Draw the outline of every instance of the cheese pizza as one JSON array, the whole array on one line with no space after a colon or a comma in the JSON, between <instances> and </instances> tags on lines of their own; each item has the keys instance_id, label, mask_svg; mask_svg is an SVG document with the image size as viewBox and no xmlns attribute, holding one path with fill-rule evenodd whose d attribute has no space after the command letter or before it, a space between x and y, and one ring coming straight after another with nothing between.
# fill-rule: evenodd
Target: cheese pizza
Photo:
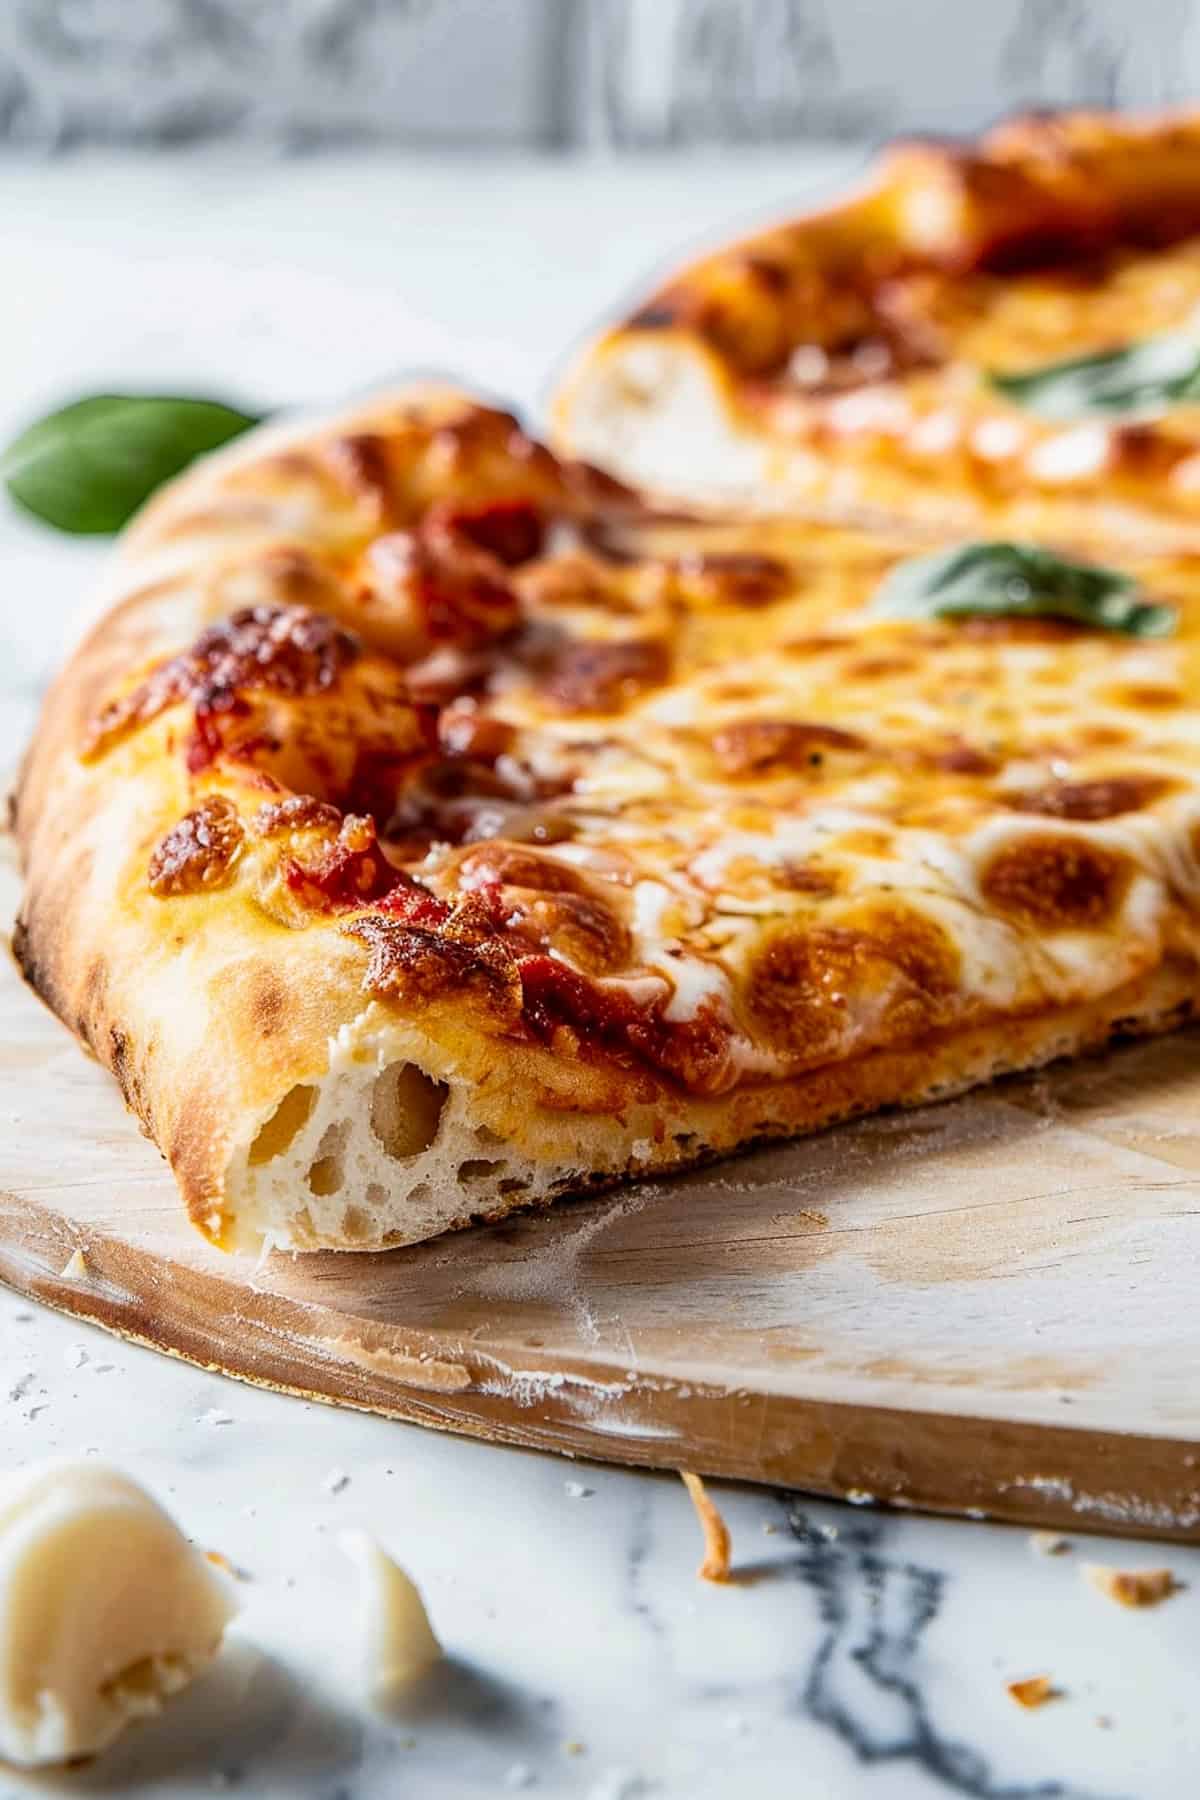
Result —
<instances>
[{"instance_id":1,"label":"cheese pizza","mask_svg":"<svg viewBox=\"0 0 1200 1800\"><path fill-rule=\"evenodd\" d=\"M680 271L582 354L557 401L559 441L654 491L724 504L797 508L845 517L896 516L951 530L1102 537L1183 547L1200 544L1200 113L1140 122L1083 113L1012 122L975 144L907 144L892 151L867 187L839 205L728 246Z\"/></svg>"},{"instance_id":2,"label":"cheese pizza","mask_svg":"<svg viewBox=\"0 0 1200 1800\"><path fill-rule=\"evenodd\" d=\"M175 1172L191 1218L217 1244L378 1249L622 1177L670 1169L891 1104L910 1104L1191 1015L1200 992L1200 562L1179 551L1095 559L1086 543L987 538L937 543L904 530L657 511L592 469L556 459L507 416L449 392L417 390L323 425L260 432L197 466L150 505L124 541L105 610L52 689L18 788L15 823L27 880L14 946L28 980L109 1069Z\"/></svg>"}]
</instances>

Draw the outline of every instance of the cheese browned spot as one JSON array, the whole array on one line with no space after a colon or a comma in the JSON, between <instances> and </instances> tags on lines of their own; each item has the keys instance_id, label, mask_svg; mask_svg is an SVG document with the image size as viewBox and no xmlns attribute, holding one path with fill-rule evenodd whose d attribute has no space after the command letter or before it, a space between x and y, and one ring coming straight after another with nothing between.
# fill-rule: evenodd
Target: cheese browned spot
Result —
<instances>
[{"instance_id":1,"label":"cheese browned spot","mask_svg":"<svg viewBox=\"0 0 1200 1800\"><path fill-rule=\"evenodd\" d=\"M1147 775L1125 775L1084 782L1057 781L1039 789L1019 791L1006 796L1007 803L1015 811L1077 821L1099 821L1136 811L1151 804L1168 791L1170 785L1163 777Z\"/></svg>"},{"instance_id":2,"label":"cheese browned spot","mask_svg":"<svg viewBox=\"0 0 1200 1800\"><path fill-rule=\"evenodd\" d=\"M520 976L514 959L504 944L492 935L452 936L436 926L420 925L375 912L348 922L342 929L364 942L371 955L363 980L363 990L421 1005L453 998L458 1005L479 1006L499 1025L512 1026L520 1015L522 995Z\"/></svg>"},{"instance_id":3,"label":"cheese browned spot","mask_svg":"<svg viewBox=\"0 0 1200 1800\"><path fill-rule=\"evenodd\" d=\"M547 697L566 712L617 712L647 688L664 683L669 673L669 659L666 647L659 639L634 639L623 641L588 640L569 643L556 654L543 684Z\"/></svg>"},{"instance_id":4,"label":"cheese browned spot","mask_svg":"<svg viewBox=\"0 0 1200 1800\"><path fill-rule=\"evenodd\" d=\"M824 750L856 750L864 747L864 740L857 734L823 724L798 721L752 718L721 726L712 735L712 749L723 772L732 777L756 774L778 767L801 768L821 763Z\"/></svg>"},{"instance_id":5,"label":"cheese browned spot","mask_svg":"<svg viewBox=\"0 0 1200 1800\"><path fill-rule=\"evenodd\" d=\"M1120 853L1075 837L1029 836L997 851L981 872L980 886L985 898L1003 912L1039 928L1051 930L1102 926L1109 920L1119 904L1132 871L1127 858Z\"/></svg>"},{"instance_id":6,"label":"cheese browned spot","mask_svg":"<svg viewBox=\"0 0 1200 1800\"><path fill-rule=\"evenodd\" d=\"M785 1045L791 1054L807 1064L834 1055L848 1032L854 1030L859 1042L904 1039L935 1027L949 1016L958 990L958 954L950 938L936 923L899 904L879 905L842 924L799 929L785 928L773 933L750 967L746 994L752 1014L764 1025L771 1041Z\"/></svg>"},{"instance_id":7,"label":"cheese browned spot","mask_svg":"<svg viewBox=\"0 0 1200 1800\"><path fill-rule=\"evenodd\" d=\"M766 605L786 594L793 578L786 565L777 558L753 551L693 553L680 557L675 564L677 575L691 597L717 603L751 607Z\"/></svg>"}]
</instances>

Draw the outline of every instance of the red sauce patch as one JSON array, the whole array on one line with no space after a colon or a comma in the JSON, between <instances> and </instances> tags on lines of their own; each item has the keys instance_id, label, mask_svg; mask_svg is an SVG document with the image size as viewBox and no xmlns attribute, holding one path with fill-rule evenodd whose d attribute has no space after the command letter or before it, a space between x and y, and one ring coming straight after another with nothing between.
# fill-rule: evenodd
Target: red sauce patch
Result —
<instances>
[{"instance_id":1,"label":"red sauce patch","mask_svg":"<svg viewBox=\"0 0 1200 1800\"><path fill-rule=\"evenodd\" d=\"M432 533L445 533L459 538L494 557L507 567L515 567L541 554L545 537L545 522L541 510L528 499L500 499L473 508L445 503L432 509L426 519L424 529Z\"/></svg>"},{"instance_id":2,"label":"red sauce patch","mask_svg":"<svg viewBox=\"0 0 1200 1800\"><path fill-rule=\"evenodd\" d=\"M246 836L235 806L221 795L210 795L169 829L152 852L148 867L148 880L151 892L161 898L192 894L225 885Z\"/></svg>"},{"instance_id":3,"label":"red sauce patch","mask_svg":"<svg viewBox=\"0 0 1200 1800\"><path fill-rule=\"evenodd\" d=\"M626 965L632 948L629 934L606 893L595 890L579 872L555 860L497 840L469 852L458 865L458 882L462 891L495 895L493 905L508 931L523 944L556 951L591 973L612 973Z\"/></svg>"},{"instance_id":4,"label":"red sauce patch","mask_svg":"<svg viewBox=\"0 0 1200 1800\"><path fill-rule=\"evenodd\" d=\"M1002 911L1045 929L1063 929L1100 926L1115 912L1132 872L1126 858L1111 850L1073 838L1048 836L1027 838L997 851L981 875L981 887L985 897Z\"/></svg>"},{"instance_id":5,"label":"red sauce patch","mask_svg":"<svg viewBox=\"0 0 1200 1800\"><path fill-rule=\"evenodd\" d=\"M513 629L519 617L519 600L506 581L502 564L492 555L437 524L376 538L366 556L372 579L371 595L411 630L410 655L425 654L435 646L450 644L469 649L489 642Z\"/></svg>"},{"instance_id":6,"label":"red sauce patch","mask_svg":"<svg viewBox=\"0 0 1200 1800\"><path fill-rule=\"evenodd\" d=\"M398 874L387 861L378 847L374 820L367 815L349 814L341 822L335 833L316 840L312 847L284 857L281 869L286 885L298 899L317 909L341 909L357 906L387 893L396 882Z\"/></svg>"},{"instance_id":7,"label":"red sauce patch","mask_svg":"<svg viewBox=\"0 0 1200 1800\"><path fill-rule=\"evenodd\" d=\"M1026 790L1005 796L1007 805L1018 812L1077 821L1096 822L1136 811L1152 803L1169 790L1171 784L1163 777L1135 774L1084 782L1053 782L1039 789Z\"/></svg>"},{"instance_id":8,"label":"red sauce patch","mask_svg":"<svg viewBox=\"0 0 1200 1800\"><path fill-rule=\"evenodd\" d=\"M724 725L714 732L711 741L714 754L724 773L731 776L757 774L771 768L802 768L820 763L825 749L857 750L864 747L864 740L855 734L822 724L797 721L748 719Z\"/></svg>"},{"instance_id":9,"label":"red sauce patch","mask_svg":"<svg viewBox=\"0 0 1200 1800\"><path fill-rule=\"evenodd\" d=\"M135 690L104 707L87 729L82 751L85 760L100 754L120 738L178 702L190 702L195 711L195 732L187 755L192 771L206 766L221 749L220 716L245 710L239 696L244 692L265 691L288 696L314 695L333 686L344 668L358 656L358 642L326 614L299 607L261 606L243 609L206 630L188 650L159 665Z\"/></svg>"},{"instance_id":10,"label":"red sauce patch","mask_svg":"<svg viewBox=\"0 0 1200 1800\"><path fill-rule=\"evenodd\" d=\"M660 639L636 639L620 641L572 641L559 649L542 681L547 698L566 712L615 713L647 689L662 684L668 677L670 664L666 645Z\"/></svg>"},{"instance_id":11,"label":"red sauce patch","mask_svg":"<svg viewBox=\"0 0 1200 1800\"><path fill-rule=\"evenodd\" d=\"M657 1017L644 1017L631 1023L627 1030L628 1040L644 1059L665 1072L691 1092L718 1093L730 1086L730 1029L711 1003L705 1003L688 1021L666 1022Z\"/></svg>"}]
</instances>

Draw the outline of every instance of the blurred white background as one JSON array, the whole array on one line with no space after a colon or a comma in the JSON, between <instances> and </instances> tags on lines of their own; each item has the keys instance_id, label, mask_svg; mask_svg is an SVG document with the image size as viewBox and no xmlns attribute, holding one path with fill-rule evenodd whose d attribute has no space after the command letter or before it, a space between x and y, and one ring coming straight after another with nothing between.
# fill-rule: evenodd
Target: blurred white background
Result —
<instances>
[{"instance_id":1,"label":"blurred white background","mask_svg":"<svg viewBox=\"0 0 1200 1800\"><path fill-rule=\"evenodd\" d=\"M347 139L548 146L770 141L808 136L875 136L902 129L969 129L1015 106L1072 103L1151 105L1184 98L1200 84L1200 10L1193 0L0 0L0 142L45 149L97 141L161 144L240 135L298 148Z\"/></svg>"}]
</instances>

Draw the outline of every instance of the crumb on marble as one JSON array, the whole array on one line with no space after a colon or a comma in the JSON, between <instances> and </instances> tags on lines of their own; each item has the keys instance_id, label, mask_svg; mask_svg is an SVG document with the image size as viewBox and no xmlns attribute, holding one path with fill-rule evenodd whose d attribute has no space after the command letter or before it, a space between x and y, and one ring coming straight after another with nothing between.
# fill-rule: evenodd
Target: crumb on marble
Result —
<instances>
[{"instance_id":1,"label":"crumb on marble","mask_svg":"<svg viewBox=\"0 0 1200 1800\"><path fill-rule=\"evenodd\" d=\"M1031 1533L1029 1540L1031 1549L1039 1555L1056 1556L1069 1552L1071 1547L1067 1539L1060 1533L1048 1530L1038 1530Z\"/></svg>"},{"instance_id":2,"label":"crumb on marble","mask_svg":"<svg viewBox=\"0 0 1200 1800\"><path fill-rule=\"evenodd\" d=\"M248 1571L236 1565L222 1551L210 1549L204 1552L205 1560L234 1580L245 1582L251 1580Z\"/></svg>"},{"instance_id":3,"label":"crumb on marble","mask_svg":"<svg viewBox=\"0 0 1200 1800\"><path fill-rule=\"evenodd\" d=\"M731 1560L731 1542L728 1528L722 1516L708 1494L700 1477L692 1472L681 1469L680 1474L691 1499L704 1535L704 1557L698 1571L699 1578L718 1584L726 1583L730 1580Z\"/></svg>"},{"instance_id":4,"label":"crumb on marble","mask_svg":"<svg viewBox=\"0 0 1200 1800\"><path fill-rule=\"evenodd\" d=\"M564 1744L564 1749L567 1755L578 1756L584 1754L586 1747L582 1741L577 1739L567 1739Z\"/></svg>"},{"instance_id":5,"label":"crumb on marble","mask_svg":"<svg viewBox=\"0 0 1200 1800\"><path fill-rule=\"evenodd\" d=\"M1023 1708L1029 1710L1035 1709L1061 1696L1061 1690L1055 1687L1050 1676L1042 1674L1006 1682L1006 1691L1013 1700Z\"/></svg>"},{"instance_id":6,"label":"crumb on marble","mask_svg":"<svg viewBox=\"0 0 1200 1800\"><path fill-rule=\"evenodd\" d=\"M1093 1588L1115 1602L1128 1608L1143 1608L1157 1605L1177 1591L1180 1585L1169 1568L1163 1567L1141 1570L1122 1570L1094 1563L1085 1563L1080 1572Z\"/></svg>"},{"instance_id":7,"label":"crumb on marble","mask_svg":"<svg viewBox=\"0 0 1200 1800\"><path fill-rule=\"evenodd\" d=\"M568 1498L579 1499L590 1497L595 1493L593 1489L578 1481L569 1480L564 1483L564 1490Z\"/></svg>"},{"instance_id":8,"label":"crumb on marble","mask_svg":"<svg viewBox=\"0 0 1200 1800\"><path fill-rule=\"evenodd\" d=\"M349 1485L350 1477L345 1470L335 1466L327 1472L321 1484L324 1491L331 1496L339 1494Z\"/></svg>"}]
</instances>

